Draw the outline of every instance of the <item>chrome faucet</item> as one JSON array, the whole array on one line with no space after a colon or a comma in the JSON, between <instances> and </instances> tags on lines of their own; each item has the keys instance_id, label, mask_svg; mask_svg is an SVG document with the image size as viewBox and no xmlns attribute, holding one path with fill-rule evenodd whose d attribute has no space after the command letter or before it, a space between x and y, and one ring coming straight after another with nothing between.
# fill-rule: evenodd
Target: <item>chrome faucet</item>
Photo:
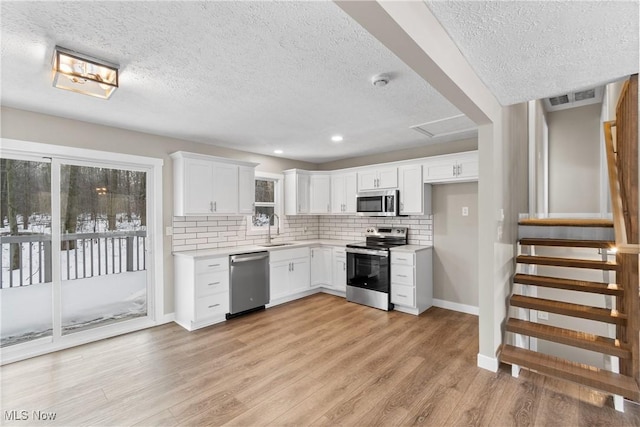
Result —
<instances>
[{"instance_id":1,"label":"chrome faucet","mask_svg":"<svg viewBox=\"0 0 640 427\"><path fill-rule=\"evenodd\" d=\"M271 219L274 219L274 223L278 224L277 225L277 228L276 235L279 235L280 230L279 229L279 216L275 213L274 213L269 216L268 229L268 239L267 243L271 245L272 240L271 231ZM277 218L277 223L276 221Z\"/></svg>"}]
</instances>

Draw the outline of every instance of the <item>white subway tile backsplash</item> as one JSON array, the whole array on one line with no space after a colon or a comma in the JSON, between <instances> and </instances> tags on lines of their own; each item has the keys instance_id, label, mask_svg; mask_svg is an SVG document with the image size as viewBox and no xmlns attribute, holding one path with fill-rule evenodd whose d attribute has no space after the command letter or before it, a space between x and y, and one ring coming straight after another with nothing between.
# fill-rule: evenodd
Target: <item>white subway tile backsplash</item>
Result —
<instances>
[{"instance_id":1,"label":"white subway tile backsplash","mask_svg":"<svg viewBox=\"0 0 640 427\"><path fill-rule=\"evenodd\" d=\"M328 239L347 241L360 241L364 239L365 228L372 225L399 226L405 226L409 228L408 243L422 245L431 244L433 239L433 220L431 215L387 218L332 215L333 216L282 216L280 234L276 235L272 226L272 236L275 241L291 241L323 238ZM174 217L173 229L174 233L173 246L173 251L182 251L198 249L208 249L265 243L267 239L266 230L262 232L255 232L247 229L247 216L215 216L199 217Z\"/></svg>"}]
</instances>

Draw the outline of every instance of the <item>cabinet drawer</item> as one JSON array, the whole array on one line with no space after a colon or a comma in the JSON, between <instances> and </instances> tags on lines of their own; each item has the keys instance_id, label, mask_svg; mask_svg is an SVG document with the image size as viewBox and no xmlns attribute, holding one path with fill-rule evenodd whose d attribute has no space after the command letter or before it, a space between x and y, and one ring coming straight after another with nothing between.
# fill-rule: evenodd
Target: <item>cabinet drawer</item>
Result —
<instances>
[{"instance_id":1,"label":"cabinet drawer","mask_svg":"<svg viewBox=\"0 0 640 427\"><path fill-rule=\"evenodd\" d=\"M195 270L196 274L200 274L223 270L228 270L229 264L228 257L220 257L216 258L197 260L195 263Z\"/></svg>"},{"instance_id":2,"label":"cabinet drawer","mask_svg":"<svg viewBox=\"0 0 640 427\"><path fill-rule=\"evenodd\" d=\"M391 286L391 302L395 304L411 307L415 307L415 288L413 287L393 284Z\"/></svg>"},{"instance_id":3,"label":"cabinet drawer","mask_svg":"<svg viewBox=\"0 0 640 427\"><path fill-rule=\"evenodd\" d=\"M415 254L411 253L403 252L393 252L392 250L391 257L391 262L392 264L396 264L412 266L414 265L414 260Z\"/></svg>"},{"instance_id":4,"label":"cabinet drawer","mask_svg":"<svg viewBox=\"0 0 640 427\"><path fill-rule=\"evenodd\" d=\"M229 280L228 271L224 270L211 273L200 274L196 276L196 297L224 292L229 292Z\"/></svg>"},{"instance_id":5,"label":"cabinet drawer","mask_svg":"<svg viewBox=\"0 0 640 427\"><path fill-rule=\"evenodd\" d=\"M310 253L310 249L307 247L304 248L271 250L269 254L270 263L275 263L281 261L291 261L297 258L309 258Z\"/></svg>"},{"instance_id":6,"label":"cabinet drawer","mask_svg":"<svg viewBox=\"0 0 640 427\"><path fill-rule=\"evenodd\" d=\"M209 317L223 315L229 311L229 292L200 297L196 299L196 311L195 315L197 321Z\"/></svg>"},{"instance_id":7,"label":"cabinet drawer","mask_svg":"<svg viewBox=\"0 0 640 427\"><path fill-rule=\"evenodd\" d=\"M391 284L399 284L409 286L414 286L414 267L410 266L400 265L391 265Z\"/></svg>"}]
</instances>

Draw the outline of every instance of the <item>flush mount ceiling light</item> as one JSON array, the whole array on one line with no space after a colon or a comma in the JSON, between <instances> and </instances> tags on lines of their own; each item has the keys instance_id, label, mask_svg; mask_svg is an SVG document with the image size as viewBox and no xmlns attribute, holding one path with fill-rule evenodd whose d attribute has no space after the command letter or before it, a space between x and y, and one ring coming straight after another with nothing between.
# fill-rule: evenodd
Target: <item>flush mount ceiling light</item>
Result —
<instances>
[{"instance_id":1,"label":"flush mount ceiling light","mask_svg":"<svg viewBox=\"0 0 640 427\"><path fill-rule=\"evenodd\" d=\"M331 137L331 140L334 142L342 142L343 140L343 136L339 135L335 135Z\"/></svg>"},{"instance_id":2,"label":"flush mount ceiling light","mask_svg":"<svg viewBox=\"0 0 640 427\"><path fill-rule=\"evenodd\" d=\"M108 62L104 61L60 47L56 46L53 59L53 86L57 88L63 89L96 97L103 99L108 99L118 87L118 72L119 66Z\"/></svg>"},{"instance_id":3,"label":"flush mount ceiling light","mask_svg":"<svg viewBox=\"0 0 640 427\"><path fill-rule=\"evenodd\" d=\"M275 152L273 153L278 154L283 154L283 150L279 149L277 149L273 151Z\"/></svg>"}]
</instances>

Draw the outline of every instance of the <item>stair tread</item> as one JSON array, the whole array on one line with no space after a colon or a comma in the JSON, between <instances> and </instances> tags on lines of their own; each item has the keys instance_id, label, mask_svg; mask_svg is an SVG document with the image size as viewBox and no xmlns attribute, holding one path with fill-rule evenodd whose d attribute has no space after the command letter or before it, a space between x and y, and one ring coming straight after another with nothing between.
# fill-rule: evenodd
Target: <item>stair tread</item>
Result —
<instances>
[{"instance_id":1,"label":"stair tread","mask_svg":"<svg viewBox=\"0 0 640 427\"><path fill-rule=\"evenodd\" d=\"M507 320L506 329L507 331L559 343L615 356L626 359L631 357L630 349L626 344L622 343L618 340L587 333L540 323L535 323L513 318Z\"/></svg>"},{"instance_id":2,"label":"stair tread","mask_svg":"<svg viewBox=\"0 0 640 427\"><path fill-rule=\"evenodd\" d=\"M565 247L597 248L609 249L615 247L615 242L607 240L588 240L566 239L544 238L524 238L520 239L520 245L546 246Z\"/></svg>"},{"instance_id":3,"label":"stair tread","mask_svg":"<svg viewBox=\"0 0 640 427\"><path fill-rule=\"evenodd\" d=\"M623 313L613 310L583 305L539 298L513 294L510 300L512 306L532 309L559 314L610 323L622 325L626 324L627 316Z\"/></svg>"},{"instance_id":4,"label":"stair tread","mask_svg":"<svg viewBox=\"0 0 640 427\"><path fill-rule=\"evenodd\" d=\"M508 345L503 345L500 357L500 361L531 369L547 375L575 382L582 385L625 397L637 401L640 396L640 390L635 380L631 377L596 368L592 366L580 364L556 357Z\"/></svg>"},{"instance_id":5,"label":"stair tread","mask_svg":"<svg viewBox=\"0 0 640 427\"><path fill-rule=\"evenodd\" d=\"M609 219L595 218L530 218L528 219L522 219L519 221L519 225L544 226L554 226L577 227L613 227L613 221Z\"/></svg>"},{"instance_id":6,"label":"stair tread","mask_svg":"<svg viewBox=\"0 0 640 427\"><path fill-rule=\"evenodd\" d=\"M522 284L548 287L560 289L571 290L608 295L623 296L624 290L616 284L610 284L602 282L597 282L560 278L545 276L521 274L514 275L514 282Z\"/></svg>"},{"instance_id":7,"label":"stair tread","mask_svg":"<svg viewBox=\"0 0 640 427\"><path fill-rule=\"evenodd\" d=\"M607 261L583 259L539 256L523 255L518 255L515 260L519 263L532 264L564 267L585 268L607 270L615 270L619 267L614 261Z\"/></svg>"}]
</instances>

